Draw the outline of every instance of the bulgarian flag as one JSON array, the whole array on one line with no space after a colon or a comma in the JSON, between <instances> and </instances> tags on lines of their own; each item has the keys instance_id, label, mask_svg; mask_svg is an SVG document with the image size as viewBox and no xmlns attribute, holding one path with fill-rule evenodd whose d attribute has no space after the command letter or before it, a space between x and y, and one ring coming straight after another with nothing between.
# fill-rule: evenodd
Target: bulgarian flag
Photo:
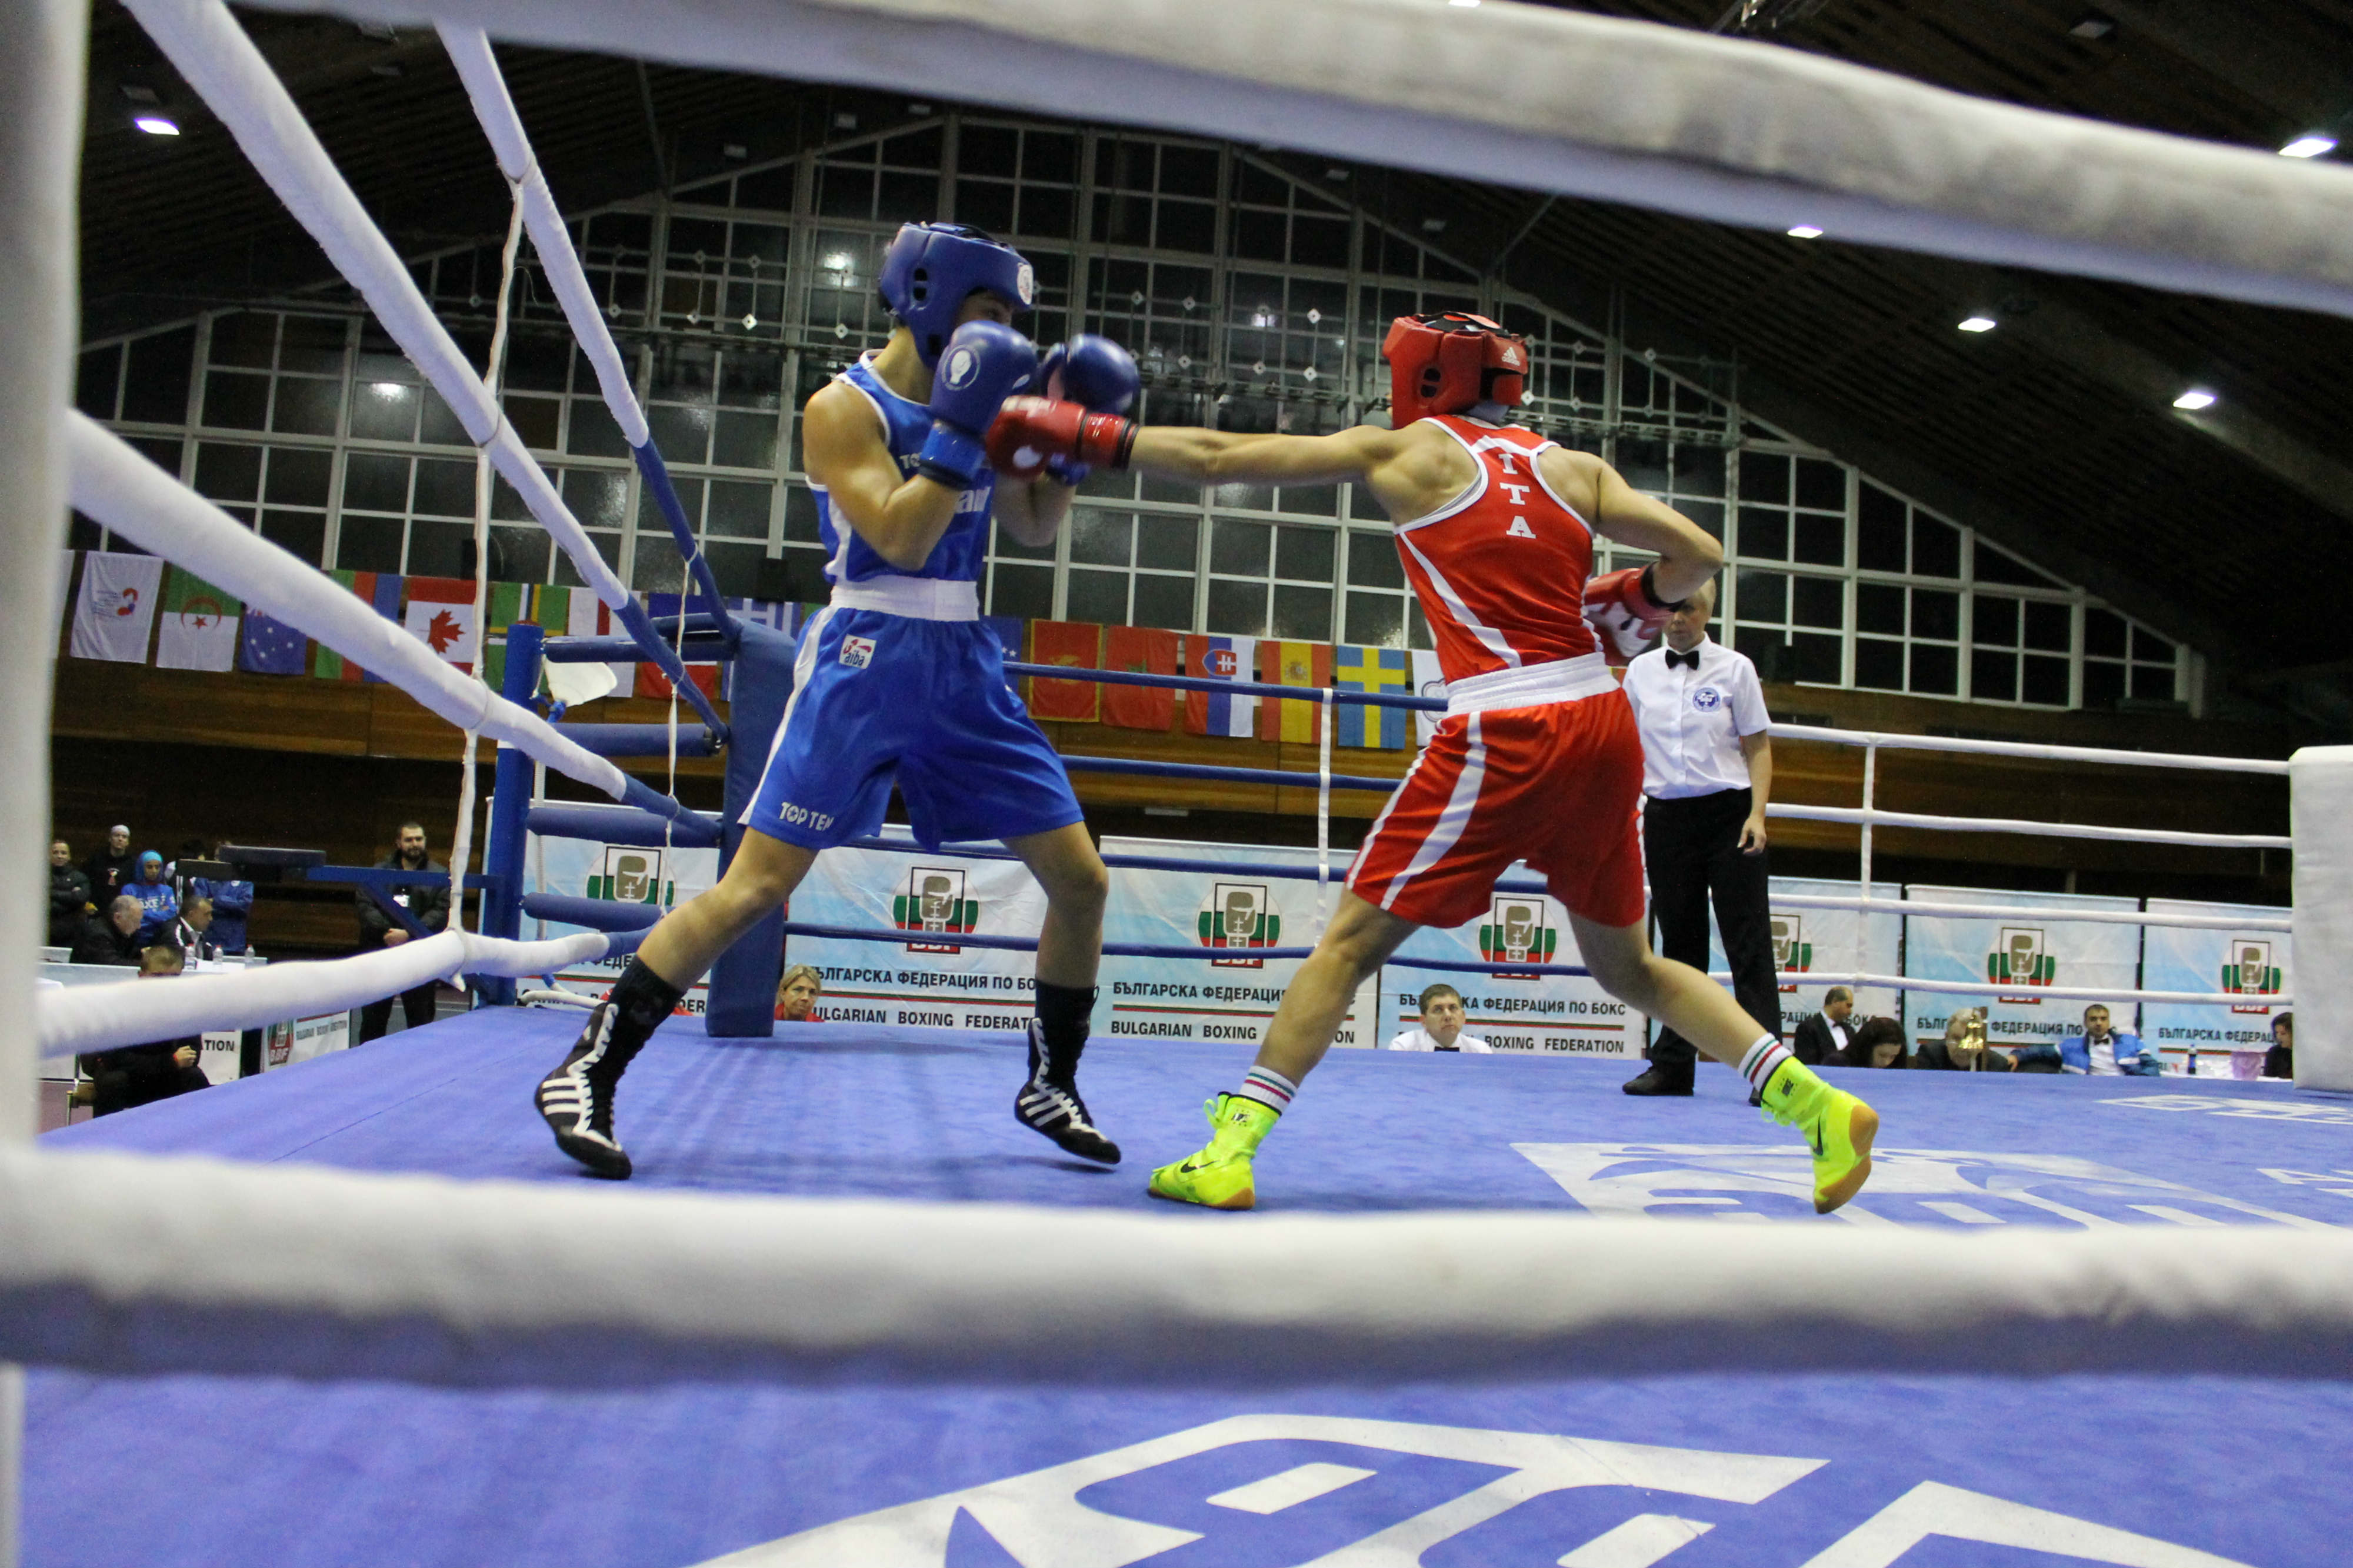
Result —
<instances>
[{"instance_id":1,"label":"bulgarian flag","mask_svg":"<svg viewBox=\"0 0 2353 1568\"><path fill-rule=\"evenodd\" d=\"M1410 696L1411 663L1407 649L1342 645L1336 651L1333 681L1339 690L1398 696ZM1408 710L1343 704L1335 706L1335 745L1364 749L1403 749L1406 744Z\"/></svg>"},{"instance_id":2,"label":"bulgarian flag","mask_svg":"<svg viewBox=\"0 0 2353 1568\"><path fill-rule=\"evenodd\" d=\"M239 639L242 602L179 566L170 566L164 585L155 659L156 668L227 672L234 668Z\"/></svg>"},{"instance_id":3,"label":"bulgarian flag","mask_svg":"<svg viewBox=\"0 0 2353 1568\"><path fill-rule=\"evenodd\" d=\"M438 658L462 668L470 668L478 643L474 609L475 584L470 581L451 578L413 577L406 580L407 603L404 625L408 632L428 645Z\"/></svg>"},{"instance_id":4,"label":"bulgarian flag","mask_svg":"<svg viewBox=\"0 0 2353 1568\"><path fill-rule=\"evenodd\" d=\"M328 574L388 620L398 620L403 580L398 574L336 570ZM311 673L320 679L358 681L381 682L381 678L366 672L322 643L315 645Z\"/></svg>"},{"instance_id":5,"label":"bulgarian flag","mask_svg":"<svg viewBox=\"0 0 2353 1568\"><path fill-rule=\"evenodd\" d=\"M1186 691L1186 728L1190 733L1249 738L1255 735L1259 699L1253 694L1233 694L1199 690ZM1186 637L1186 676L1229 681L1248 681L1256 665L1257 638L1237 637Z\"/></svg>"},{"instance_id":6,"label":"bulgarian flag","mask_svg":"<svg viewBox=\"0 0 2353 1568\"><path fill-rule=\"evenodd\" d=\"M1318 643L1270 640L1259 643L1260 678L1262 682L1319 690L1331 686L1333 647ZM1264 741L1320 742L1323 702L1275 700L1261 703L1258 736Z\"/></svg>"}]
</instances>

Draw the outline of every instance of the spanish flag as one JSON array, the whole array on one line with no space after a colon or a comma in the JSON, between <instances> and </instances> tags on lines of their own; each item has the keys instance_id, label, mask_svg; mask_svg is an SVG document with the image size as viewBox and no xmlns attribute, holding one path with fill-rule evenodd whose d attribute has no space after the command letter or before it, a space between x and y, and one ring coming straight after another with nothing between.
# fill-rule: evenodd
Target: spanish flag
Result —
<instances>
[{"instance_id":1,"label":"spanish flag","mask_svg":"<svg viewBox=\"0 0 2353 1568\"><path fill-rule=\"evenodd\" d=\"M1407 650L1342 645L1336 650L1333 683L1338 690L1397 696L1410 696L1410 661ZM1364 749L1406 749L1408 729L1408 710L1340 703L1335 708L1335 745Z\"/></svg>"},{"instance_id":2,"label":"spanish flag","mask_svg":"<svg viewBox=\"0 0 2353 1568\"><path fill-rule=\"evenodd\" d=\"M1265 640L1258 645L1261 682L1320 689L1332 685L1332 646L1304 642ZM1321 742L1322 701L1275 700L1260 704L1258 738L1270 741L1316 742Z\"/></svg>"}]
</instances>

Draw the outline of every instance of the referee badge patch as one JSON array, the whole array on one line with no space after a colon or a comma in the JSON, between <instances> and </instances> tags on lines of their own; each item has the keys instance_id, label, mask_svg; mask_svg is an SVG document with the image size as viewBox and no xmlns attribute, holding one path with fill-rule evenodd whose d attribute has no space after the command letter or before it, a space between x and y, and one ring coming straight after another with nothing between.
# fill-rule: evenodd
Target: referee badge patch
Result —
<instances>
[{"instance_id":1,"label":"referee badge patch","mask_svg":"<svg viewBox=\"0 0 2353 1568\"><path fill-rule=\"evenodd\" d=\"M875 649L874 638L846 635L842 641L839 663L856 668L864 668L870 667Z\"/></svg>"},{"instance_id":2,"label":"referee badge patch","mask_svg":"<svg viewBox=\"0 0 2353 1568\"><path fill-rule=\"evenodd\" d=\"M1712 711L1722 706L1724 700L1723 694L1715 687L1700 687L1693 692L1691 700L1694 709L1703 711Z\"/></svg>"}]
</instances>

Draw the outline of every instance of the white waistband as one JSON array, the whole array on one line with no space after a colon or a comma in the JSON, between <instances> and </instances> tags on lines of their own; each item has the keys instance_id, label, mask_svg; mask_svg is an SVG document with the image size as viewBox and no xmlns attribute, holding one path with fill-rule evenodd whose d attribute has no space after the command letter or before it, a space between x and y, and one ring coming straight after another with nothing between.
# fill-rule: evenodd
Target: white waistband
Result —
<instances>
[{"instance_id":1,"label":"white waistband","mask_svg":"<svg viewBox=\"0 0 2353 1568\"><path fill-rule=\"evenodd\" d=\"M1572 701L1608 693L1618 688L1603 656L1598 652L1571 658L1487 673L1451 683L1447 689L1449 716Z\"/></svg>"},{"instance_id":2,"label":"white waistband","mask_svg":"<svg viewBox=\"0 0 2353 1568\"><path fill-rule=\"evenodd\" d=\"M830 605L847 609L876 611L916 619L947 622L970 622L980 618L976 584L964 580L933 579L892 575L849 584L838 584L831 589Z\"/></svg>"}]
</instances>

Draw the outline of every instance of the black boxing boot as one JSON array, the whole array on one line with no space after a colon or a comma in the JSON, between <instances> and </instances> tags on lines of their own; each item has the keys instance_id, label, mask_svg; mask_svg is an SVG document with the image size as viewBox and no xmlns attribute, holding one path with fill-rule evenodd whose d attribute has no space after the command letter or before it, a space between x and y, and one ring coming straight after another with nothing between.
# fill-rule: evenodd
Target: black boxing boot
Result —
<instances>
[{"instance_id":1,"label":"black boxing boot","mask_svg":"<svg viewBox=\"0 0 2353 1568\"><path fill-rule=\"evenodd\" d=\"M538 1084L536 1108L554 1135L558 1148L598 1176L619 1181L630 1177L633 1166L614 1133L613 1109L618 1080L655 1028L673 1013L683 994L634 956L609 996L592 1010L586 1026L563 1062Z\"/></svg>"},{"instance_id":2,"label":"black boxing boot","mask_svg":"<svg viewBox=\"0 0 2353 1568\"><path fill-rule=\"evenodd\" d=\"M1088 1037L1095 989L1069 988L1040 982L1037 987L1037 1013L1028 1026L1029 1077L1017 1094L1016 1115L1020 1121L1072 1154L1107 1165L1119 1164L1122 1151L1094 1127L1075 1086L1075 1073Z\"/></svg>"}]
</instances>

